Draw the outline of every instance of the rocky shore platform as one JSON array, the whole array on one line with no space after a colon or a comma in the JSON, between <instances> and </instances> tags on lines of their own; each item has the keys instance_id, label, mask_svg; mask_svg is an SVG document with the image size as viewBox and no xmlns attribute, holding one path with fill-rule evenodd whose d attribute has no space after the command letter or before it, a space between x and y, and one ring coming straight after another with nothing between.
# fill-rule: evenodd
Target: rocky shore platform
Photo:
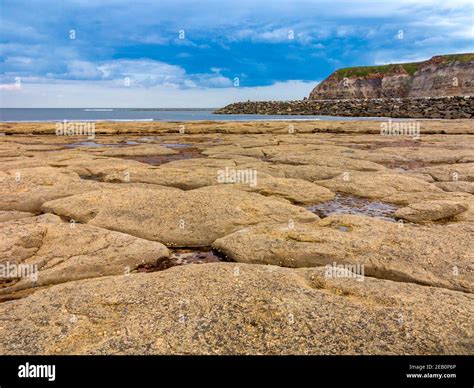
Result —
<instances>
[{"instance_id":1,"label":"rocky shore platform","mask_svg":"<svg viewBox=\"0 0 474 388\"><path fill-rule=\"evenodd\" d=\"M471 120L419 121L419 137L381 132L383 122L346 121L134 123L96 123L94 136L55 134L55 123L0 123L0 354L323 354L327 355L422 354L474 354L474 329L474 126Z\"/></svg>"}]
</instances>

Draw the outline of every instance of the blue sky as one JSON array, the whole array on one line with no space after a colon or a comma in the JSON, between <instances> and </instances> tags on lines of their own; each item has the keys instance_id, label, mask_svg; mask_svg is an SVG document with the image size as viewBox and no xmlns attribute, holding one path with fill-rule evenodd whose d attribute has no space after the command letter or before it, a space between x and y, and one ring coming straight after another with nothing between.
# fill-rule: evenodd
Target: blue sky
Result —
<instances>
[{"instance_id":1,"label":"blue sky","mask_svg":"<svg viewBox=\"0 0 474 388\"><path fill-rule=\"evenodd\" d=\"M320 1L238 0L202 1L44 0L0 0L0 102L2 107L218 107L234 101L252 99L298 99L308 95L314 86L335 70L342 67L424 60L435 54L474 52L473 1L355 1Z\"/></svg>"}]
</instances>

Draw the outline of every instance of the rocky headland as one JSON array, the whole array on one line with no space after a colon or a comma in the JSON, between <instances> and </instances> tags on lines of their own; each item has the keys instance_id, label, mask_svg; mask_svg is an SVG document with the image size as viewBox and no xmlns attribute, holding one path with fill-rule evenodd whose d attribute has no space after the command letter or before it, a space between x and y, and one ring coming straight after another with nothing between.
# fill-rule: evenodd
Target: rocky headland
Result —
<instances>
[{"instance_id":1,"label":"rocky headland","mask_svg":"<svg viewBox=\"0 0 474 388\"><path fill-rule=\"evenodd\" d=\"M333 121L285 122L97 123L94 137L55 135L55 123L1 123L0 138L0 354L472 354L474 350L474 249L474 129L471 120L422 121L419 137L381 134L382 122Z\"/></svg>"},{"instance_id":2,"label":"rocky headland","mask_svg":"<svg viewBox=\"0 0 474 388\"><path fill-rule=\"evenodd\" d=\"M435 56L426 61L375 66L356 67L339 69L315 87L308 97L313 100L332 99L354 99L439 97L454 96L474 96L474 53L465 54L445 55Z\"/></svg>"}]
</instances>

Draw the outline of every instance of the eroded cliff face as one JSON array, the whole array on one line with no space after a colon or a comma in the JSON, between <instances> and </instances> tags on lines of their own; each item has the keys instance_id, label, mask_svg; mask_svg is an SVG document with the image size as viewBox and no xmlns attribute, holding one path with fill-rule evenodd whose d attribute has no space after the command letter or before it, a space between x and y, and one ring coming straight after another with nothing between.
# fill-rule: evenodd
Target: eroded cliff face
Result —
<instances>
[{"instance_id":1,"label":"eroded cliff face","mask_svg":"<svg viewBox=\"0 0 474 388\"><path fill-rule=\"evenodd\" d=\"M414 63L341 69L335 72L322 82L311 92L309 99L315 100L334 99L394 98L417 97L458 96L474 96L474 54L459 54L455 55L436 56L427 61Z\"/></svg>"}]
</instances>

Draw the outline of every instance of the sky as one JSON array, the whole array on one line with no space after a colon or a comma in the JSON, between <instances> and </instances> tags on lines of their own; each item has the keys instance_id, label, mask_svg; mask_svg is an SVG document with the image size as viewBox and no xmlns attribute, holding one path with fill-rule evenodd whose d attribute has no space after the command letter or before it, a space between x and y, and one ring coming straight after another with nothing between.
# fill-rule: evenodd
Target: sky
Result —
<instances>
[{"instance_id":1,"label":"sky","mask_svg":"<svg viewBox=\"0 0 474 388\"><path fill-rule=\"evenodd\" d=\"M474 52L474 2L461 0L334 1L226 0L175 1L163 0L0 0L0 107L48 108L61 107L156 107L220 107L232 102L247 100L295 100L308 96L313 88L338 68L427 60L433 55L468 52Z\"/></svg>"}]
</instances>

